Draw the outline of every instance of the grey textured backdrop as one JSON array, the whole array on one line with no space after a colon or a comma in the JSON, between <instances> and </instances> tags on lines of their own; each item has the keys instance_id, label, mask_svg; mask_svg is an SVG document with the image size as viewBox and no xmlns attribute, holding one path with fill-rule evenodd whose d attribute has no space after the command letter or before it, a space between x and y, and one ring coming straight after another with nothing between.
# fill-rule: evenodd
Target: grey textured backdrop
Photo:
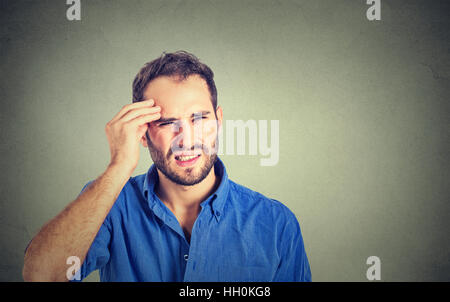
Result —
<instances>
[{"instance_id":1,"label":"grey textured backdrop","mask_svg":"<svg viewBox=\"0 0 450 302\"><path fill-rule=\"evenodd\" d=\"M67 21L65 1L8 1L0 0L0 97L1 101L0 234L0 281L20 281L24 247L41 226L75 198L85 183L101 174L110 159L104 125L131 97L131 82L139 68L165 51L186 50L195 54L215 71L219 102L227 119L280 120L280 159L277 166L261 167L258 156L222 156L233 180L281 201L295 213L300 221L314 281L366 281L366 258L374 254L381 258L381 277L383 281L450 281L449 133L450 60L449 1L382 1L381 21L366 20L367 1L321 0L297 1L269 0L237 1L214 0L118 1L81 0L81 21ZM151 163L147 151L142 148L141 161L134 175L144 173ZM88 279L97 281L98 273Z\"/></svg>"}]
</instances>

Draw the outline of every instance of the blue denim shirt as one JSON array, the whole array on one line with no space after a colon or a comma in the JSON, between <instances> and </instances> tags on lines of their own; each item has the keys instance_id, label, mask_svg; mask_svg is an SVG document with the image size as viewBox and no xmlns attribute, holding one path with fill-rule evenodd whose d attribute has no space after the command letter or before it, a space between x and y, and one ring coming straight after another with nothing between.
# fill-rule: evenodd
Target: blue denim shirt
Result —
<instances>
[{"instance_id":1,"label":"blue denim shirt","mask_svg":"<svg viewBox=\"0 0 450 302\"><path fill-rule=\"evenodd\" d=\"M81 267L81 279L85 277L94 270L99 269L101 281L173 281L177 282L210 281L226 282L239 281L311 281L311 272L304 246L299 224L294 214L281 203L233 182L228 177L223 162L219 158L214 165L215 173L222 179L216 191L201 203L201 210L192 229L190 243L186 240L183 230L174 215L155 194L155 185L159 182L156 167L152 165L148 173L130 178L122 190L95 238Z\"/></svg>"}]
</instances>

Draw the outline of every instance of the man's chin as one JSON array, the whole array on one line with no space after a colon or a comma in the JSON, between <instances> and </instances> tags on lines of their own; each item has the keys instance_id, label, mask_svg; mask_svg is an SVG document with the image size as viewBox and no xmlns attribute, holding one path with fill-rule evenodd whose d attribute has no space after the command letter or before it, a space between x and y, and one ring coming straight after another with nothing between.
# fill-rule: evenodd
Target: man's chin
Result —
<instances>
[{"instance_id":1,"label":"man's chin","mask_svg":"<svg viewBox=\"0 0 450 302\"><path fill-rule=\"evenodd\" d=\"M175 183L179 185L186 186L192 186L197 184L204 180L205 177L199 174L198 173L194 174L191 172L185 171L190 174L185 173L181 175L178 173L173 173L165 174L168 179Z\"/></svg>"},{"instance_id":2,"label":"man's chin","mask_svg":"<svg viewBox=\"0 0 450 302\"><path fill-rule=\"evenodd\" d=\"M212 164L207 160L205 155L201 155L195 163L191 165L185 166L180 165L174 160L169 162L168 165L169 169L160 169L167 178L173 182L180 185L186 186L190 186L195 185L199 183L205 179L213 166L213 162ZM213 159L210 160L214 161Z\"/></svg>"},{"instance_id":3,"label":"man's chin","mask_svg":"<svg viewBox=\"0 0 450 302\"><path fill-rule=\"evenodd\" d=\"M177 167L173 170L171 170L175 173L171 173L173 177L171 177L176 179L178 184L186 185L187 186L194 185L202 181L205 177L206 176L202 175L202 171L201 167L197 166L192 166L188 167Z\"/></svg>"}]
</instances>

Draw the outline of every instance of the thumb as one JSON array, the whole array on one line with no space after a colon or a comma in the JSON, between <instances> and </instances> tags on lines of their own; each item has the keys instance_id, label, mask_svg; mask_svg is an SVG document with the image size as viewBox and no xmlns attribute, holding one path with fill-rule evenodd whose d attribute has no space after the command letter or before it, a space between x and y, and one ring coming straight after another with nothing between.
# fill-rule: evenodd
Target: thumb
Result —
<instances>
[{"instance_id":1,"label":"thumb","mask_svg":"<svg viewBox=\"0 0 450 302\"><path fill-rule=\"evenodd\" d=\"M144 136L147 131L149 128L148 124L146 124L139 126L139 127L137 131L138 136L140 137Z\"/></svg>"},{"instance_id":2,"label":"thumb","mask_svg":"<svg viewBox=\"0 0 450 302\"><path fill-rule=\"evenodd\" d=\"M144 144L145 147L147 144L148 131L147 133L148 127L146 123L145 125L140 126L137 132L137 134L139 138Z\"/></svg>"}]
</instances>

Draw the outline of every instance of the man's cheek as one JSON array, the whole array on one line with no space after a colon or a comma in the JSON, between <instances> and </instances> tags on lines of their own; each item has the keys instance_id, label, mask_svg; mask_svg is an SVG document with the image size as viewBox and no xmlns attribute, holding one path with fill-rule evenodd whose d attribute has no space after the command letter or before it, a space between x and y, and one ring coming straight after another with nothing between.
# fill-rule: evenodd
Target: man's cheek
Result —
<instances>
[{"instance_id":1,"label":"man's cheek","mask_svg":"<svg viewBox=\"0 0 450 302\"><path fill-rule=\"evenodd\" d=\"M206 142L212 142L215 140L217 133L217 121L215 120L207 120L209 121L205 121L202 129L203 141Z\"/></svg>"},{"instance_id":2,"label":"man's cheek","mask_svg":"<svg viewBox=\"0 0 450 302\"><path fill-rule=\"evenodd\" d=\"M159 153L167 155L170 150L170 140L164 132L164 129L159 129L155 127L155 128L151 129L148 131L149 135L148 134L147 139L150 139L151 144Z\"/></svg>"},{"instance_id":3,"label":"man's cheek","mask_svg":"<svg viewBox=\"0 0 450 302\"><path fill-rule=\"evenodd\" d=\"M202 137L201 141L203 146L203 150L205 154L209 156L217 153L217 143L216 145L217 131L218 129L216 120L208 120L210 121L206 121L202 128Z\"/></svg>"},{"instance_id":4,"label":"man's cheek","mask_svg":"<svg viewBox=\"0 0 450 302\"><path fill-rule=\"evenodd\" d=\"M167 129L158 127L151 132L151 137L153 142L157 143L160 148L164 149L166 145L167 145L171 142L170 141L174 139L175 135L174 133Z\"/></svg>"}]
</instances>

